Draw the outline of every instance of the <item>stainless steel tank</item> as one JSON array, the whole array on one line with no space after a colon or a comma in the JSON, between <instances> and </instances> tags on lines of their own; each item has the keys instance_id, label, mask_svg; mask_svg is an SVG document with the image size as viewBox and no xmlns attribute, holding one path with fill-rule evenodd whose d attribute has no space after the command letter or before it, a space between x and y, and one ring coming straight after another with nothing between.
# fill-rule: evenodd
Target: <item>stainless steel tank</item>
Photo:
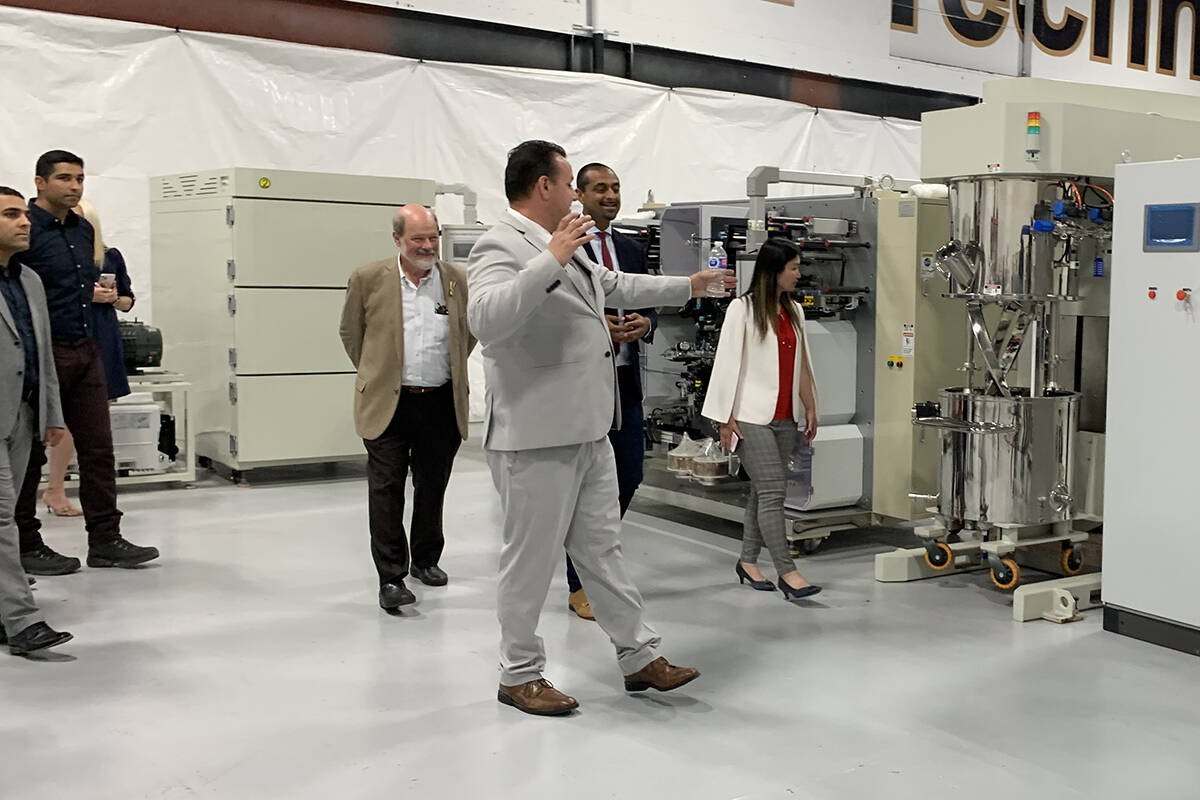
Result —
<instances>
[{"instance_id":1,"label":"stainless steel tank","mask_svg":"<svg viewBox=\"0 0 1200 800\"><path fill-rule=\"evenodd\" d=\"M1014 389L1012 397L993 396L958 388L947 388L940 392L942 417L922 422L940 429L941 448L939 513L945 518L985 524L1040 525L1069 520L1072 515L1071 493L1073 444L1078 425L1078 393L1057 391L1046 396L1029 397L1028 390Z\"/></svg>"},{"instance_id":2,"label":"stainless steel tank","mask_svg":"<svg viewBox=\"0 0 1200 800\"><path fill-rule=\"evenodd\" d=\"M952 240L937 253L937 265L949 277L949 296L986 302L1072 300L1076 277L1055 251L1062 246L1049 220L1035 220L1034 212L1041 202L1053 200L1051 191L1058 181L1018 177L972 177L949 182L949 196Z\"/></svg>"}]
</instances>

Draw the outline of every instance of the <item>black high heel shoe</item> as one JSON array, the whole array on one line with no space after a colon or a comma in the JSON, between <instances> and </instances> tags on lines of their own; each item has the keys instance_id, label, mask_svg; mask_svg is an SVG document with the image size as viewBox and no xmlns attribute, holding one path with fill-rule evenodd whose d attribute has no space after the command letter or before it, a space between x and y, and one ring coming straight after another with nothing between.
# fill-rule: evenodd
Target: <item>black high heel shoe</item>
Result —
<instances>
[{"instance_id":1,"label":"black high heel shoe","mask_svg":"<svg viewBox=\"0 0 1200 800\"><path fill-rule=\"evenodd\" d=\"M748 581L755 590L764 591L773 591L774 587L769 580L756 580L750 577L745 570L740 561L736 563L735 571L739 579L739 586Z\"/></svg>"},{"instance_id":2,"label":"black high heel shoe","mask_svg":"<svg viewBox=\"0 0 1200 800\"><path fill-rule=\"evenodd\" d=\"M813 584L800 588L793 588L780 578L778 584L779 588L783 593L785 600L798 599L812 596L817 594L823 590L821 586Z\"/></svg>"}]
</instances>

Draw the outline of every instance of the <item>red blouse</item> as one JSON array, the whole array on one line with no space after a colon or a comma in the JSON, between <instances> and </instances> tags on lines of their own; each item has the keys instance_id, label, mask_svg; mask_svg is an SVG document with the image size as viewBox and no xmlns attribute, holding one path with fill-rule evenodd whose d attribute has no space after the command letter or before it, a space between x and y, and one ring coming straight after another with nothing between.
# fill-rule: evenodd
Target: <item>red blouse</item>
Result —
<instances>
[{"instance_id":1,"label":"red blouse","mask_svg":"<svg viewBox=\"0 0 1200 800\"><path fill-rule=\"evenodd\" d=\"M775 420L793 419L793 393L794 371L796 358L797 336L791 320L785 310L781 308L777 322L777 331L779 366L779 392L774 416Z\"/></svg>"}]
</instances>

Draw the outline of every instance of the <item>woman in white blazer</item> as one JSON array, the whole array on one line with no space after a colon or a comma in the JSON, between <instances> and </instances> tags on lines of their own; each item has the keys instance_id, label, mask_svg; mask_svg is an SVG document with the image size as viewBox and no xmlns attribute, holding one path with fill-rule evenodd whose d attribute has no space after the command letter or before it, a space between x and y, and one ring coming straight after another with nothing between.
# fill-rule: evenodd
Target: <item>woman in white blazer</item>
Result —
<instances>
[{"instance_id":1,"label":"woman in white blazer","mask_svg":"<svg viewBox=\"0 0 1200 800\"><path fill-rule=\"evenodd\" d=\"M786 466L799 434L811 441L817 430L816 389L805 336L803 311L791 298L799 277L799 253L789 239L769 239L759 250L749 290L728 305L702 414L720 425L721 445L738 453L751 480L751 494L745 517L742 555L735 569L741 583L748 581L756 590L774 590L756 564L764 542L770 552L785 600L815 595L822 587L809 583L797 570L787 543L784 510L786 487Z\"/></svg>"}]
</instances>

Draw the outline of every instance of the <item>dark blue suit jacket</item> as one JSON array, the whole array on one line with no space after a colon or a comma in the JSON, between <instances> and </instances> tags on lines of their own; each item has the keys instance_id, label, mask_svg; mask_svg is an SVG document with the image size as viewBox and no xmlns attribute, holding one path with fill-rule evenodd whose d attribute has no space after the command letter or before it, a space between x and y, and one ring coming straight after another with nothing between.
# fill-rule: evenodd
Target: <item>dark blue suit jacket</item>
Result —
<instances>
[{"instance_id":1,"label":"dark blue suit jacket","mask_svg":"<svg viewBox=\"0 0 1200 800\"><path fill-rule=\"evenodd\" d=\"M648 274L646 253L638 242L630 237L609 228L611 243L616 253L619 267L622 272ZM622 407L642 401L641 369L618 371L622 373L631 373L631 380L618 381ZM650 320L650 330L642 340L652 343L658 320L657 310L651 309L632 309ZM604 266L597 240L585 245L590 256L595 263ZM631 349L636 363L640 350L640 342L632 342L622 346Z\"/></svg>"}]
</instances>

